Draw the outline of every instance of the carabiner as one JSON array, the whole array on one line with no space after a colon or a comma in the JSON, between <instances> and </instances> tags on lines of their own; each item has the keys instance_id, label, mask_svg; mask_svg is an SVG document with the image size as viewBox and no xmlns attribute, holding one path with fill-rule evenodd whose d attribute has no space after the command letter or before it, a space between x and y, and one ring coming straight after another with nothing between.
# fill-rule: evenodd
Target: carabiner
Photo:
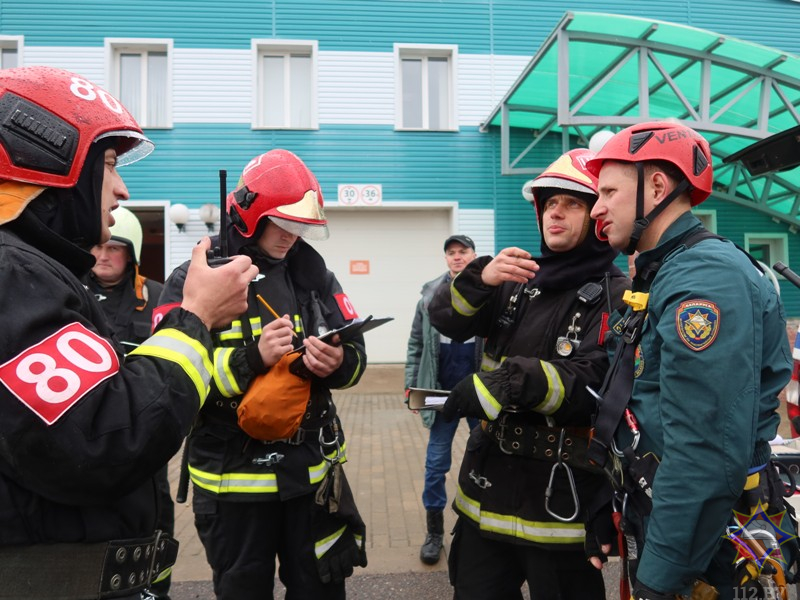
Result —
<instances>
[{"instance_id":1,"label":"carabiner","mask_svg":"<svg viewBox=\"0 0 800 600\"><path fill-rule=\"evenodd\" d=\"M318 437L321 453L324 460L332 465L339 463L343 455L338 435L338 429L335 425L331 427L334 433L333 442L326 442L324 438L324 427L320 428ZM327 452L330 448L335 450L334 456L330 459L327 455Z\"/></svg>"},{"instance_id":2,"label":"carabiner","mask_svg":"<svg viewBox=\"0 0 800 600\"><path fill-rule=\"evenodd\" d=\"M552 467L548 485L545 491L545 509L551 516L562 522L572 522L578 515L580 511L580 503L573 474L571 468L562 461L562 448L566 430L562 428L560 436L557 455L559 460ZM551 510L549 504L553 491L553 484L558 467L562 467L566 473L574 505L575 511L571 516L567 518L560 515Z\"/></svg>"}]
</instances>

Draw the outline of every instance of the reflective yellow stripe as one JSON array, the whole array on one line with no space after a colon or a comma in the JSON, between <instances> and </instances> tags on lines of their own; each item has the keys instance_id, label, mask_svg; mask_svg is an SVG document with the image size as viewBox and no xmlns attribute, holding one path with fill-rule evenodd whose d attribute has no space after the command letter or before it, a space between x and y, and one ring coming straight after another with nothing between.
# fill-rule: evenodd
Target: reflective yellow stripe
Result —
<instances>
[{"instance_id":1,"label":"reflective yellow stripe","mask_svg":"<svg viewBox=\"0 0 800 600\"><path fill-rule=\"evenodd\" d=\"M168 328L160 330L141 344L128 355L130 356L139 355L150 356L173 362L180 366L192 381L196 388L201 405L203 404L208 394L211 377L212 365L206 348L198 341L175 329Z\"/></svg>"},{"instance_id":2,"label":"reflective yellow stripe","mask_svg":"<svg viewBox=\"0 0 800 600\"><path fill-rule=\"evenodd\" d=\"M480 370L484 372L489 372L499 369L506 357L503 357L499 360L495 360L488 355L484 353L482 357L481 363Z\"/></svg>"},{"instance_id":3,"label":"reflective yellow stripe","mask_svg":"<svg viewBox=\"0 0 800 600\"><path fill-rule=\"evenodd\" d=\"M234 320L231 324L230 328L219 333L219 339L223 341L227 341L235 339L242 339L243 337L241 321L239 320Z\"/></svg>"},{"instance_id":4,"label":"reflective yellow stripe","mask_svg":"<svg viewBox=\"0 0 800 600\"><path fill-rule=\"evenodd\" d=\"M548 382L548 389L544 400L534 408L535 411L546 415L550 415L557 411L562 405L565 395L565 391L563 383L557 370L553 365L545 361L540 361L541 366Z\"/></svg>"},{"instance_id":5,"label":"reflective yellow stripe","mask_svg":"<svg viewBox=\"0 0 800 600\"><path fill-rule=\"evenodd\" d=\"M352 348L356 351L356 355L358 362L356 369L355 369L351 378L346 385L339 389L346 389L354 385L357 380L358 375L361 373L362 369L361 354L357 350L353 344L343 344Z\"/></svg>"},{"instance_id":6,"label":"reflective yellow stripe","mask_svg":"<svg viewBox=\"0 0 800 600\"><path fill-rule=\"evenodd\" d=\"M257 317L250 318L250 324L253 335L256 337L260 336L262 332L262 325L260 317L256 316Z\"/></svg>"},{"instance_id":7,"label":"reflective yellow stripe","mask_svg":"<svg viewBox=\"0 0 800 600\"><path fill-rule=\"evenodd\" d=\"M480 307L474 307L459 293L455 286L455 277L450 285L451 295L451 305L456 312L464 316L470 317L475 315L478 311Z\"/></svg>"},{"instance_id":8,"label":"reflective yellow stripe","mask_svg":"<svg viewBox=\"0 0 800 600\"><path fill-rule=\"evenodd\" d=\"M455 503L462 514L479 525L480 529L519 539L548 544L583 544L585 537L585 530L582 523L542 522L525 520L513 515L503 515L481 510L480 503L468 497L458 485Z\"/></svg>"},{"instance_id":9,"label":"reflective yellow stripe","mask_svg":"<svg viewBox=\"0 0 800 600\"><path fill-rule=\"evenodd\" d=\"M237 473L215 474L202 471L190 465L188 467L192 482L199 487L216 494L229 493L278 493L277 479L275 473L256 474L252 473Z\"/></svg>"},{"instance_id":10,"label":"reflective yellow stripe","mask_svg":"<svg viewBox=\"0 0 800 600\"><path fill-rule=\"evenodd\" d=\"M493 396L482 382L477 374L472 375L474 385L479 401L484 412L490 420L496 419L502 409L501 405Z\"/></svg>"},{"instance_id":11,"label":"reflective yellow stripe","mask_svg":"<svg viewBox=\"0 0 800 600\"><path fill-rule=\"evenodd\" d=\"M330 460L324 460L317 465L310 466L308 469L309 473L309 483L314 484L319 483L325 476L329 470L331 465L330 461L336 457L337 452L335 450L325 455ZM339 462L343 463L347 461L346 454L346 443L341 446Z\"/></svg>"},{"instance_id":12,"label":"reflective yellow stripe","mask_svg":"<svg viewBox=\"0 0 800 600\"><path fill-rule=\"evenodd\" d=\"M230 328L221 332L218 338L222 341L240 340L244 338L242 324L241 320L235 320L232 323ZM250 326L253 336L260 336L262 331L261 317L257 316L249 319Z\"/></svg>"},{"instance_id":13,"label":"reflective yellow stripe","mask_svg":"<svg viewBox=\"0 0 800 600\"><path fill-rule=\"evenodd\" d=\"M216 348L214 352L214 365L213 378L217 388L224 397L230 398L241 395L245 392L239 386L230 368L230 360L235 348L226 347L224 348Z\"/></svg>"},{"instance_id":14,"label":"reflective yellow stripe","mask_svg":"<svg viewBox=\"0 0 800 600\"><path fill-rule=\"evenodd\" d=\"M341 528L329 536L320 540L315 543L315 552L317 559L321 558L341 537L347 527L346 525Z\"/></svg>"}]
</instances>

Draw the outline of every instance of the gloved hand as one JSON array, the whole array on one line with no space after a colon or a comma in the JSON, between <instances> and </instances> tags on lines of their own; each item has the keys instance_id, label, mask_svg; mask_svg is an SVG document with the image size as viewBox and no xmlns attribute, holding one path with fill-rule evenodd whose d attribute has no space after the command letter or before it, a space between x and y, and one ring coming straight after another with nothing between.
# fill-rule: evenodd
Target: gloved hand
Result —
<instances>
[{"instance_id":1,"label":"gloved hand","mask_svg":"<svg viewBox=\"0 0 800 600\"><path fill-rule=\"evenodd\" d=\"M367 567L366 553L361 552L354 542L340 544L341 540L317 560L318 573L322 583L338 583L342 581L353 574L354 566Z\"/></svg>"},{"instance_id":2,"label":"gloved hand","mask_svg":"<svg viewBox=\"0 0 800 600\"><path fill-rule=\"evenodd\" d=\"M676 594L666 594L654 591L641 583L637 583L632 594L632 600L676 600Z\"/></svg>"},{"instance_id":3,"label":"gloved hand","mask_svg":"<svg viewBox=\"0 0 800 600\"><path fill-rule=\"evenodd\" d=\"M602 569L602 565L607 562L608 555L617 555L619 550L612 552L617 532L613 519L612 507L610 500L586 517L585 527L586 533L584 548L587 557L595 568Z\"/></svg>"},{"instance_id":4,"label":"gloved hand","mask_svg":"<svg viewBox=\"0 0 800 600\"><path fill-rule=\"evenodd\" d=\"M474 374L464 378L453 387L442 409L443 418L448 422L460 417L472 417L492 421L496 419L503 406L498 400L493 397L489 391L482 383L478 375ZM481 390L480 395L477 389Z\"/></svg>"}]
</instances>

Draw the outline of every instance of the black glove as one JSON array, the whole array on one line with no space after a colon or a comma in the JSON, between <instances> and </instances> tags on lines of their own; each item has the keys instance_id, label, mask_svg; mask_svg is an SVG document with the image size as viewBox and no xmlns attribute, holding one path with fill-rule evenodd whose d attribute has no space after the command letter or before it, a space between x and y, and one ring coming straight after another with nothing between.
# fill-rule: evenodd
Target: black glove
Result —
<instances>
[{"instance_id":1,"label":"black glove","mask_svg":"<svg viewBox=\"0 0 800 600\"><path fill-rule=\"evenodd\" d=\"M632 594L632 600L676 600L676 594L666 594L654 591L641 583L637 583Z\"/></svg>"},{"instance_id":2,"label":"black glove","mask_svg":"<svg viewBox=\"0 0 800 600\"><path fill-rule=\"evenodd\" d=\"M353 574L354 566L367 567L366 553L361 552L354 542L340 543L344 540L339 540L336 544L321 557L317 560L318 573L322 583L338 583L342 581Z\"/></svg>"},{"instance_id":3,"label":"black glove","mask_svg":"<svg viewBox=\"0 0 800 600\"><path fill-rule=\"evenodd\" d=\"M475 384L481 381L476 373L463 379L453 387L442 409L442 417L448 422L461 417L471 417L493 421L502 409L502 405L481 385L483 391L480 399ZM481 399L488 406L489 414L485 411Z\"/></svg>"},{"instance_id":4,"label":"black glove","mask_svg":"<svg viewBox=\"0 0 800 600\"><path fill-rule=\"evenodd\" d=\"M613 515L611 502L610 500L595 510L590 509L590 513L586 518L585 526L586 534L584 547L587 558L597 557L602 563L606 563L609 555L613 556L618 554L618 548L615 548L615 544L617 532L613 519ZM602 553L601 546L607 544L611 545L611 550L608 554Z\"/></svg>"}]
</instances>

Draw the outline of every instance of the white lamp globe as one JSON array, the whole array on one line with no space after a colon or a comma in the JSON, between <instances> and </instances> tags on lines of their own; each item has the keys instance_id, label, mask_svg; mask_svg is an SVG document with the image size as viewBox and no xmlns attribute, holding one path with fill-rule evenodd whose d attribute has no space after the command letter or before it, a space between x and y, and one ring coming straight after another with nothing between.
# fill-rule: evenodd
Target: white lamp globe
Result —
<instances>
[{"instance_id":1,"label":"white lamp globe","mask_svg":"<svg viewBox=\"0 0 800 600\"><path fill-rule=\"evenodd\" d=\"M592 135L589 141L589 150L595 153L599 152L614 134L614 133L608 130L600 130Z\"/></svg>"}]
</instances>

